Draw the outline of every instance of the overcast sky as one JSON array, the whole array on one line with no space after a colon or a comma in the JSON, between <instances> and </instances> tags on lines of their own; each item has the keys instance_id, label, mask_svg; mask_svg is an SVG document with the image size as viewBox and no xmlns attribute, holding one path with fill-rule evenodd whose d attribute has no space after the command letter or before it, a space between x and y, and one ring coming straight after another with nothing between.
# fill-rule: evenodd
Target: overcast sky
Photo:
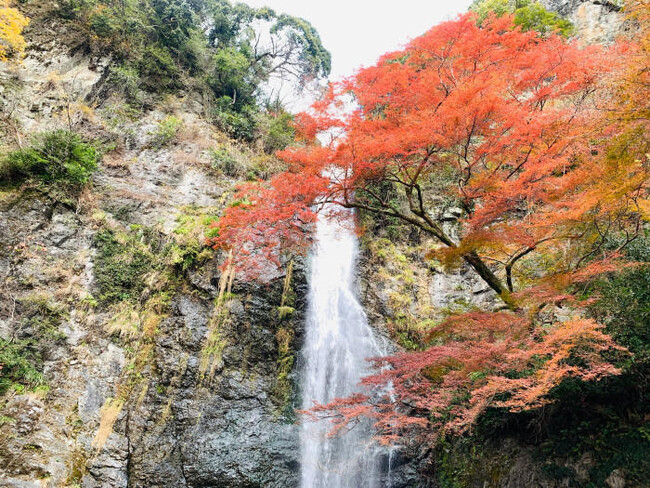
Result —
<instances>
[{"instance_id":1,"label":"overcast sky","mask_svg":"<svg viewBox=\"0 0 650 488\"><path fill-rule=\"evenodd\" d=\"M332 54L333 62L331 80L353 74L359 67L372 65L380 55L404 46L409 40L420 35L440 21L455 17L459 13L466 11L472 0L243 0L248 4L255 7L267 6L277 11L306 19L317 29L320 34L324 45Z\"/></svg>"}]
</instances>

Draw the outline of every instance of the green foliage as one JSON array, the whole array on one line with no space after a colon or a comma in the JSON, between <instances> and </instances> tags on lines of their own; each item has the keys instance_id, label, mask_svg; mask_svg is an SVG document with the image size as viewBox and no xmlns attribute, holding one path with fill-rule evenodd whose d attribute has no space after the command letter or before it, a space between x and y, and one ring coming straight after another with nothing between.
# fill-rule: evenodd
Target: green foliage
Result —
<instances>
[{"instance_id":1,"label":"green foliage","mask_svg":"<svg viewBox=\"0 0 650 488\"><path fill-rule=\"evenodd\" d=\"M190 38L193 30L199 27L198 20L195 16L195 6L190 1L166 0L152 0L151 5L153 10L154 24L156 29L156 33L160 40L161 44L169 48L171 52L178 54Z\"/></svg>"},{"instance_id":2,"label":"green foliage","mask_svg":"<svg viewBox=\"0 0 650 488\"><path fill-rule=\"evenodd\" d=\"M163 264L174 267L177 273L181 275L213 256L214 251L206 245L206 237L212 234L213 230L207 227L217 219L211 214L211 210L187 205L176 219L178 226L174 229L172 238L162 250Z\"/></svg>"},{"instance_id":3,"label":"green foliage","mask_svg":"<svg viewBox=\"0 0 650 488\"><path fill-rule=\"evenodd\" d=\"M29 178L37 178L47 183L56 182L73 187L80 187L88 181L97 167L99 156L95 148L82 140L78 134L63 129L51 132L43 133L35 138L31 146L11 152L7 155L0 168L0 177L9 179L22 180Z\"/></svg>"},{"instance_id":4,"label":"green foliage","mask_svg":"<svg viewBox=\"0 0 650 488\"><path fill-rule=\"evenodd\" d=\"M590 308L591 315L606 326L606 331L613 336L617 343L629 349L633 356L623 356L621 365L629 372L650 369L650 235L643 235L630 243L625 250L627 258L639 264L613 275L602 278L592 283L586 292L586 296L598 299ZM610 247L618 248L620 243L615 241L610 243Z\"/></svg>"},{"instance_id":5,"label":"green foliage","mask_svg":"<svg viewBox=\"0 0 650 488\"><path fill-rule=\"evenodd\" d=\"M170 115L164 118L153 133L153 137L151 143L152 147L159 149L171 143L176 137L183 123L179 118Z\"/></svg>"},{"instance_id":6,"label":"green foliage","mask_svg":"<svg viewBox=\"0 0 650 488\"><path fill-rule=\"evenodd\" d=\"M475 0L470 9L476 12L481 23L492 13L498 17L508 14L514 14L514 20L515 24L521 26L522 30L527 31L536 31L542 34L548 34L554 31L558 31L562 35L567 37L573 34L573 26L568 20L564 19L557 14L549 11L538 1L528 0Z\"/></svg>"},{"instance_id":7,"label":"green foliage","mask_svg":"<svg viewBox=\"0 0 650 488\"><path fill-rule=\"evenodd\" d=\"M34 337L38 337L42 340L53 342L62 340L66 337L59 329L60 324L69 316L64 307L60 304L52 302L49 297L42 295L33 295L19 300L22 311L22 314L27 317L21 325L21 330L25 333Z\"/></svg>"},{"instance_id":8,"label":"green foliage","mask_svg":"<svg viewBox=\"0 0 650 488\"><path fill-rule=\"evenodd\" d=\"M52 302L48 296L35 295L18 299L17 305L23 318L17 327L13 336L9 338L0 338L0 396L10 389L21 393L27 390L34 390L42 388L46 383L42 373L43 369L43 360L54 346L66 337L60 330L60 325L68 316L67 312L62 305Z\"/></svg>"},{"instance_id":9,"label":"green foliage","mask_svg":"<svg viewBox=\"0 0 650 488\"><path fill-rule=\"evenodd\" d=\"M140 95L140 86L141 82L139 73L135 68L124 66L111 66L108 81L115 89L121 91L129 101L138 99Z\"/></svg>"},{"instance_id":10,"label":"green foliage","mask_svg":"<svg viewBox=\"0 0 650 488\"><path fill-rule=\"evenodd\" d=\"M240 176L243 169L240 163L226 147L220 147L212 150L212 167L222 172L226 175L234 178Z\"/></svg>"},{"instance_id":11,"label":"green foliage","mask_svg":"<svg viewBox=\"0 0 650 488\"><path fill-rule=\"evenodd\" d=\"M241 3L232 4L227 0L124 0L117 2L101 2L97 0L62 0L58 15L77 23L71 30L78 36L84 36L88 48L103 54L110 53L121 68L113 69L107 88L124 95L130 103L142 104L143 100L141 89L155 95L190 87L201 89L216 105L214 112L215 120L231 136L249 141L255 138L258 123L257 116L264 101L262 85L274 76L294 80L296 87L328 75L331 67L330 54L324 49L317 31L305 20L278 13L268 8L253 8ZM270 152L287 144L287 127L280 120L270 131L265 146ZM269 42L258 43L258 35Z\"/></svg>"},{"instance_id":12,"label":"green foliage","mask_svg":"<svg viewBox=\"0 0 650 488\"><path fill-rule=\"evenodd\" d=\"M159 45L150 45L145 48L142 55L142 59L138 63L139 73L139 77L142 82L142 86L146 89L153 92L163 92L177 89L182 87L180 80L180 70L169 52Z\"/></svg>"},{"instance_id":13,"label":"green foliage","mask_svg":"<svg viewBox=\"0 0 650 488\"><path fill-rule=\"evenodd\" d=\"M97 248L97 256L95 260L95 281L99 291L98 299L99 303L104 305L121 301L131 301L139 299L146 285L146 275L154 269L154 258L149 249L141 240L144 236L139 232L134 235L115 232L105 229L95 234L94 243Z\"/></svg>"},{"instance_id":14,"label":"green foliage","mask_svg":"<svg viewBox=\"0 0 650 488\"><path fill-rule=\"evenodd\" d=\"M254 104L255 100L254 94L257 89L257 83L252 78L250 60L246 53L231 47L227 47L218 51L213 58L214 70L212 74L208 79L208 83L216 97L220 99L225 98L234 109L241 109L246 106Z\"/></svg>"},{"instance_id":15,"label":"green foliage","mask_svg":"<svg viewBox=\"0 0 650 488\"><path fill-rule=\"evenodd\" d=\"M89 28L95 35L101 38L109 38L114 35L118 27L115 22L115 18L108 14L107 10L100 10L93 13L89 20Z\"/></svg>"},{"instance_id":16,"label":"green foliage","mask_svg":"<svg viewBox=\"0 0 650 488\"><path fill-rule=\"evenodd\" d=\"M79 17L86 11L92 8L94 8L97 2L94 0L62 0L59 4L59 15L64 18L69 19L74 19Z\"/></svg>"},{"instance_id":17,"label":"green foliage","mask_svg":"<svg viewBox=\"0 0 650 488\"><path fill-rule=\"evenodd\" d=\"M273 113L269 111L260 115L261 121L259 125L261 134L262 146L266 153L271 154L284 149L294 141L295 137L295 130L293 126L293 116L282 109L278 112Z\"/></svg>"},{"instance_id":18,"label":"green foliage","mask_svg":"<svg viewBox=\"0 0 650 488\"><path fill-rule=\"evenodd\" d=\"M232 137L238 139L250 142L254 140L257 135L257 107L250 105L246 105L238 109L230 97L224 96L218 100L213 111L214 121L219 128Z\"/></svg>"},{"instance_id":19,"label":"green foliage","mask_svg":"<svg viewBox=\"0 0 650 488\"><path fill-rule=\"evenodd\" d=\"M650 264L642 266L599 281L594 285L595 291L602 298L590 309L597 319L606 324L608 332L613 335L618 343L628 348L635 355L627 361L628 367L638 367L641 363L650 367Z\"/></svg>"},{"instance_id":20,"label":"green foliage","mask_svg":"<svg viewBox=\"0 0 650 488\"><path fill-rule=\"evenodd\" d=\"M44 379L41 371L42 367L42 362L40 356L34 347L34 341L30 339L23 340L17 339L13 339L7 340L0 337L0 396L13 387L15 390L21 390L25 388L34 388L44 384Z\"/></svg>"}]
</instances>

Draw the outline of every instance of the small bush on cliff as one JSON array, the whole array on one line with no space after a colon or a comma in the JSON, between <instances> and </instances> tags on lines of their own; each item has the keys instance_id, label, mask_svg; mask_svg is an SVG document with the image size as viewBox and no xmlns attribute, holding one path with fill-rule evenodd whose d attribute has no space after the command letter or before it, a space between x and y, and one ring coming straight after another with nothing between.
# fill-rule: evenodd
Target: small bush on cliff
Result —
<instances>
[{"instance_id":1,"label":"small bush on cliff","mask_svg":"<svg viewBox=\"0 0 650 488\"><path fill-rule=\"evenodd\" d=\"M514 23L522 28L523 31L537 31L544 35L556 31L563 36L567 37L573 34L574 29L572 24L568 20L564 19L554 12L548 11L542 4L537 1L525 0L476 0L469 8L477 13L480 22L484 21L491 13L499 17L508 14L514 14Z\"/></svg>"},{"instance_id":2,"label":"small bush on cliff","mask_svg":"<svg viewBox=\"0 0 650 488\"><path fill-rule=\"evenodd\" d=\"M78 134L65 130L58 130L38 135L31 146L10 152L0 166L0 178L9 180L20 181L31 178L39 179L47 183L56 182L62 182L74 187L80 187L87 183L92 174L96 170L99 157L95 148L82 140Z\"/></svg>"},{"instance_id":3,"label":"small bush on cliff","mask_svg":"<svg viewBox=\"0 0 650 488\"><path fill-rule=\"evenodd\" d=\"M284 149L295 141L295 130L293 126L293 116L280 107L278 111L272 110L267 110L267 112L260 115L259 120L259 125L261 134L263 149L266 153L271 154Z\"/></svg>"},{"instance_id":4,"label":"small bush on cliff","mask_svg":"<svg viewBox=\"0 0 650 488\"><path fill-rule=\"evenodd\" d=\"M143 235L132 235L124 233L117 233L106 229L97 233L95 237L95 245L99 251L95 263L95 280L99 290L99 301L103 304L109 304L121 301L138 300L146 285L146 275L151 272L154 266L154 258L147 246L141 242Z\"/></svg>"},{"instance_id":5,"label":"small bush on cliff","mask_svg":"<svg viewBox=\"0 0 650 488\"><path fill-rule=\"evenodd\" d=\"M171 143L176 137L183 124L182 120L174 116L167 116L160 122L158 126L152 134L153 137L151 142L151 146L156 149L159 149Z\"/></svg>"},{"instance_id":6,"label":"small bush on cliff","mask_svg":"<svg viewBox=\"0 0 650 488\"><path fill-rule=\"evenodd\" d=\"M20 314L23 318L10 337L0 339L0 395L11 389L19 392L36 389L45 385L45 380L43 376L43 362L55 347L65 339L65 335L61 332L60 327L63 321L67 319L68 315L64 305L54 302L48 297L44 295L33 295L19 299L17 303L20 308Z\"/></svg>"}]
</instances>

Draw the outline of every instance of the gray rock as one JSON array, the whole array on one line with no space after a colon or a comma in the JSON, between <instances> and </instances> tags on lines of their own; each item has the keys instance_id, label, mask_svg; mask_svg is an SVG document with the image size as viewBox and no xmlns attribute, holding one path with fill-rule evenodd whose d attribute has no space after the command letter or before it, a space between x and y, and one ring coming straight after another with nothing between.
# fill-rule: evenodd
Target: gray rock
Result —
<instances>
[{"instance_id":1,"label":"gray rock","mask_svg":"<svg viewBox=\"0 0 650 488\"><path fill-rule=\"evenodd\" d=\"M624 27L624 17L620 7L615 1L605 0L541 0L542 4L550 10L558 13L572 22L575 27L578 38L585 43L611 43Z\"/></svg>"},{"instance_id":2,"label":"gray rock","mask_svg":"<svg viewBox=\"0 0 650 488\"><path fill-rule=\"evenodd\" d=\"M623 472L618 469L614 469L605 481L607 487L612 488L624 488L626 485L626 481Z\"/></svg>"}]
</instances>

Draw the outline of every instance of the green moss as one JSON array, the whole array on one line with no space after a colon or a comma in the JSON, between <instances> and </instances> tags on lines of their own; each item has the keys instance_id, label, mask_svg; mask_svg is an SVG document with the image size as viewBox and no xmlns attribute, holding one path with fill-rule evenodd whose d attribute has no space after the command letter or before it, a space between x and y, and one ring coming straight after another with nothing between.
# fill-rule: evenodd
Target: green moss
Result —
<instances>
[{"instance_id":1,"label":"green moss","mask_svg":"<svg viewBox=\"0 0 650 488\"><path fill-rule=\"evenodd\" d=\"M276 382L273 391L273 395L274 399L278 405L278 412L287 415L292 415L291 402L293 391L293 385L290 379L290 375L294 365L295 359L292 349L294 338L294 331L289 327L282 327L276 333L276 338L278 346L278 354Z\"/></svg>"},{"instance_id":2,"label":"green moss","mask_svg":"<svg viewBox=\"0 0 650 488\"><path fill-rule=\"evenodd\" d=\"M69 473L66 482L66 486L81 486L81 482L83 477L88 471L87 465L88 461L87 455L82 450L75 450L70 457Z\"/></svg>"},{"instance_id":3,"label":"green moss","mask_svg":"<svg viewBox=\"0 0 650 488\"><path fill-rule=\"evenodd\" d=\"M134 234L118 233L104 228L95 235L94 242L98 250L95 262L95 281L99 291L98 302L102 304L108 304L126 300L137 300L146 286L145 278L155 267L155 259L149 248L142 242L143 234Z\"/></svg>"},{"instance_id":4,"label":"green moss","mask_svg":"<svg viewBox=\"0 0 650 488\"><path fill-rule=\"evenodd\" d=\"M277 308L278 312L278 316L280 320L282 320L291 316L292 316L295 311L295 308L288 306L281 306Z\"/></svg>"}]
</instances>

